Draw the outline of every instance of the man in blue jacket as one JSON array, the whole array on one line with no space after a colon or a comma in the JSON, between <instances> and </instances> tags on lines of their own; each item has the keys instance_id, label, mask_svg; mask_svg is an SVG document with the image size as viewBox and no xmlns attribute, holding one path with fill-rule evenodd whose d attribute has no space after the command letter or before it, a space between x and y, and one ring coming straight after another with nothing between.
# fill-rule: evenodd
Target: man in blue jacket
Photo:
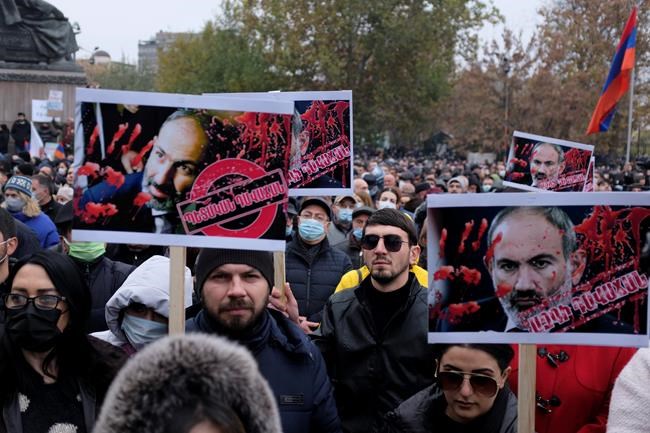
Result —
<instances>
[{"instance_id":1,"label":"man in blue jacket","mask_svg":"<svg viewBox=\"0 0 650 433\"><path fill-rule=\"evenodd\" d=\"M267 309L274 271L272 255L268 252L220 249L202 249L196 261L196 286L199 290L203 301L203 308L196 317L186 321L187 332L201 332L225 336L247 347L256 359L261 373L269 383L277 401L284 433L311 433L340 432L340 425L329 379L323 359L319 351L299 327L278 311Z\"/></svg>"}]
</instances>

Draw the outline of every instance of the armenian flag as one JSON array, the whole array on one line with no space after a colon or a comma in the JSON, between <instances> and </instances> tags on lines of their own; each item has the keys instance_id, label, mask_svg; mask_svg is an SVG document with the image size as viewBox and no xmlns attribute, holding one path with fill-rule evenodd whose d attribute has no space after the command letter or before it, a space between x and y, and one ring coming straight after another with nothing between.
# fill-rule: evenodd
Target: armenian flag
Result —
<instances>
[{"instance_id":1,"label":"armenian flag","mask_svg":"<svg viewBox=\"0 0 650 433\"><path fill-rule=\"evenodd\" d=\"M65 159L65 151L64 146L60 143L58 143L53 155L55 160L60 160Z\"/></svg>"},{"instance_id":2,"label":"armenian flag","mask_svg":"<svg viewBox=\"0 0 650 433\"><path fill-rule=\"evenodd\" d=\"M635 50L637 27L637 8L634 7L627 22L617 49L612 62L608 76L593 114L586 133L589 134L607 131L616 110L616 106L621 97L628 91L630 84L631 73L634 67L635 57Z\"/></svg>"}]
</instances>

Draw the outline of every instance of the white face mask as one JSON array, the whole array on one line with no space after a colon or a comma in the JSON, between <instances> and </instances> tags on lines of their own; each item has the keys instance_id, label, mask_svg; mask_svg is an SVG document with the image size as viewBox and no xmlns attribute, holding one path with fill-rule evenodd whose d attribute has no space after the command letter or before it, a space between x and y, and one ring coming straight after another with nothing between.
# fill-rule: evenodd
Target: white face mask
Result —
<instances>
[{"instance_id":1,"label":"white face mask","mask_svg":"<svg viewBox=\"0 0 650 433\"><path fill-rule=\"evenodd\" d=\"M124 315L121 327L129 342L136 350L140 350L148 344L166 335L168 331L168 326L165 324L137 317L126 314L125 313Z\"/></svg>"},{"instance_id":2,"label":"white face mask","mask_svg":"<svg viewBox=\"0 0 650 433\"><path fill-rule=\"evenodd\" d=\"M377 205L378 209L390 208L391 209L396 209L396 204L389 201L379 201Z\"/></svg>"}]
</instances>

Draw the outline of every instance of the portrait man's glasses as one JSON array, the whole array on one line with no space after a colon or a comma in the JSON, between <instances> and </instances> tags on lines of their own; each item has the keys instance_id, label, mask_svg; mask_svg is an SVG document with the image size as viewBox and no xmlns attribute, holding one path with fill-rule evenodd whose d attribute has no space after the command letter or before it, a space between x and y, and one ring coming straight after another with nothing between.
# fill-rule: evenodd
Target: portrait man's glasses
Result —
<instances>
[{"instance_id":1,"label":"portrait man's glasses","mask_svg":"<svg viewBox=\"0 0 650 433\"><path fill-rule=\"evenodd\" d=\"M3 295L4 306L8 309L17 310L26 308L28 303L32 302L37 309L46 311L55 309L60 301L66 301L65 297L54 295L41 295L33 297L28 297L22 294L11 293Z\"/></svg>"},{"instance_id":2,"label":"portrait man's glasses","mask_svg":"<svg viewBox=\"0 0 650 433\"><path fill-rule=\"evenodd\" d=\"M451 371L443 371L437 373L438 384L443 391L455 391L460 389L466 377L469 379L470 385L475 392L486 397L492 397L496 395L498 391L498 384L495 378L485 375L480 374Z\"/></svg>"},{"instance_id":3,"label":"portrait man's glasses","mask_svg":"<svg viewBox=\"0 0 650 433\"><path fill-rule=\"evenodd\" d=\"M361 241L361 247L366 250L372 250L376 248L378 244L380 239L383 239L384 245L387 251L392 252L398 252L402 247L402 243L408 243L408 241L404 241L399 235L392 234L383 236L374 235L370 234L363 237Z\"/></svg>"}]
</instances>

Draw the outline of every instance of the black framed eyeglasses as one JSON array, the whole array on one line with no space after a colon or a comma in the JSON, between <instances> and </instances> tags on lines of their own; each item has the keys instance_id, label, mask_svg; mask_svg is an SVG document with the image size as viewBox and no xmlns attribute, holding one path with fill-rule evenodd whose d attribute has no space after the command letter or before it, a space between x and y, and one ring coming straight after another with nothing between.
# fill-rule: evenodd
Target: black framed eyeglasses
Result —
<instances>
[{"instance_id":1,"label":"black framed eyeglasses","mask_svg":"<svg viewBox=\"0 0 650 433\"><path fill-rule=\"evenodd\" d=\"M469 384L475 392L486 397L494 397L497 393L499 388L497 380L493 377L476 373L469 373L453 371L441 371L436 374L440 388L444 391L455 391L460 389L466 377L469 379Z\"/></svg>"},{"instance_id":2,"label":"black framed eyeglasses","mask_svg":"<svg viewBox=\"0 0 650 433\"><path fill-rule=\"evenodd\" d=\"M383 236L368 234L363 237L361 241L361 247L366 250L372 250L376 248L378 244L380 239L383 239L384 245L387 251L392 252L398 252L402 247L402 243L409 243L408 241L404 241L399 235L391 234Z\"/></svg>"},{"instance_id":3,"label":"black framed eyeglasses","mask_svg":"<svg viewBox=\"0 0 650 433\"><path fill-rule=\"evenodd\" d=\"M13 293L3 295L4 306L8 309L17 310L25 308L31 301L35 307L40 310L55 310L60 301L66 301L66 298L58 295L41 295L33 297L29 297L21 294Z\"/></svg>"}]
</instances>

